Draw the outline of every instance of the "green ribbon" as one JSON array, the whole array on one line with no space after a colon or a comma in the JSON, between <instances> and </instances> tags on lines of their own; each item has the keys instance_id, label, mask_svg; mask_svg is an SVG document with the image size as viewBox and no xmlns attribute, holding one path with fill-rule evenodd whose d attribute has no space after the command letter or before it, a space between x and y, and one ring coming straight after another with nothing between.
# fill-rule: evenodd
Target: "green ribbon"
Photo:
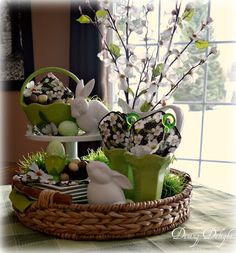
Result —
<instances>
[{"instance_id":1,"label":"green ribbon","mask_svg":"<svg viewBox=\"0 0 236 253\"><path fill-rule=\"evenodd\" d=\"M167 114L164 114L162 119L162 123L164 127L164 132L167 133L173 128L174 128L176 124L176 120L173 114L169 113L165 113Z\"/></svg>"},{"instance_id":2,"label":"green ribbon","mask_svg":"<svg viewBox=\"0 0 236 253\"><path fill-rule=\"evenodd\" d=\"M141 118L140 115L134 112L130 112L132 113L127 114L126 119L127 124L129 125L129 130L135 122Z\"/></svg>"}]
</instances>

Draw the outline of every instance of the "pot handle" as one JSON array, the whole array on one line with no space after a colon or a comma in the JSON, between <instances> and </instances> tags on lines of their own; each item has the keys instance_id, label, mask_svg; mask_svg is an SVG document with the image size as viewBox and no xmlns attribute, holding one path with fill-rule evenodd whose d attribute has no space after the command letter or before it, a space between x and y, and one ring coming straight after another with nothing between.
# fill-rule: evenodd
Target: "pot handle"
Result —
<instances>
[{"instance_id":1,"label":"pot handle","mask_svg":"<svg viewBox=\"0 0 236 253\"><path fill-rule=\"evenodd\" d=\"M20 104L23 105L24 105L23 93L27 84L34 78L39 75L46 72L55 72L64 74L68 76L73 79L77 84L79 81L78 77L71 72L65 69L58 67L43 67L45 68L41 68L32 73L24 82L21 89L20 94Z\"/></svg>"},{"instance_id":2,"label":"pot handle","mask_svg":"<svg viewBox=\"0 0 236 253\"><path fill-rule=\"evenodd\" d=\"M161 108L160 109L160 110L165 112L166 111L169 109L172 109L174 112L176 116L176 126L179 132L181 133L183 125L184 115L183 117L183 112L181 108L175 105L169 105L165 106Z\"/></svg>"}]
</instances>

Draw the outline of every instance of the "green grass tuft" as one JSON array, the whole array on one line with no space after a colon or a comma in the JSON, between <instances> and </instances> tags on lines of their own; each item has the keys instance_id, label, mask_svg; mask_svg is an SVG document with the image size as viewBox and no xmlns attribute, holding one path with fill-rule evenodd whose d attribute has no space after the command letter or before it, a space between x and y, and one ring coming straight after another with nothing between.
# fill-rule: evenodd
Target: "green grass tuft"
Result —
<instances>
[{"instance_id":1,"label":"green grass tuft","mask_svg":"<svg viewBox=\"0 0 236 253\"><path fill-rule=\"evenodd\" d=\"M45 161L46 152L42 151L41 152L31 153L28 154L27 157L23 156L23 159L18 161L18 166L21 173L25 173L28 172L29 168L29 167L32 163L36 163L40 169L41 169L46 172Z\"/></svg>"},{"instance_id":2,"label":"green grass tuft","mask_svg":"<svg viewBox=\"0 0 236 253\"><path fill-rule=\"evenodd\" d=\"M110 167L111 167L110 163L101 148L99 148L95 151L92 149L88 149L88 155L82 157L83 160L90 161L98 161L103 162L109 166Z\"/></svg>"},{"instance_id":3,"label":"green grass tuft","mask_svg":"<svg viewBox=\"0 0 236 253\"><path fill-rule=\"evenodd\" d=\"M164 198L173 196L179 193L184 189L185 183L184 178L180 176L172 174L173 173L168 173L167 175L166 173L164 180L162 193L162 197L160 198Z\"/></svg>"}]
</instances>

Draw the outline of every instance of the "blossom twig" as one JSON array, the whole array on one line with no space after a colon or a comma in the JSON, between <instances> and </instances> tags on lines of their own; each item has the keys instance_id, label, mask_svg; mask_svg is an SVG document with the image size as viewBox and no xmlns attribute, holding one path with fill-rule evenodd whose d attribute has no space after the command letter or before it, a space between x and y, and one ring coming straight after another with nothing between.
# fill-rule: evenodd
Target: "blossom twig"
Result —
<instances>
[{"instance_id":1,"label":"blossom twig","mask_svg":"<svg viewBox=\"0 0 236 253\"><path fill-rule=\"evenodd\" d=\"M183 75L177 82L175 85L172 85L171 89L166 93L164 97L166 97L172 93L177 89L179 85L186 76L191 74L194 69L201 65L205 63L208 57L212 54L214 53L212 52L210 52L206 57L205 59L201 59L198 63L193 66L184 74ZM161 99L155 104L156 105L152 107L151 111L153 111L157 106L157 105L161 104L163 99Z\"/></svg>"}]
</instances>

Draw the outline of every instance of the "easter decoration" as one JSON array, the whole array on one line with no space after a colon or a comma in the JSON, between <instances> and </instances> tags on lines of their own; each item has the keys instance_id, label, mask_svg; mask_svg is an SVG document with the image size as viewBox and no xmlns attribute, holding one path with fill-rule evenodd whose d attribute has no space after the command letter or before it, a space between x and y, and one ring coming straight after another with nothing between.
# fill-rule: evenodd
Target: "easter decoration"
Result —
<instances>
[{"instance_id":1,"label":"easter decoration","mask_svg":"<svg viewBox=\"0 0 236 253\"><path fill-rule=\"evenodd\" d=\"M98 161L91 161L87 166L87 170L90 181L87 192L88 202L91 204L122 204L126 203L126 199L122 189L129 189L133 187L127 177L115 171L110 169L106 164Z\"/></svg>"},{"instance_id":2,"label":"easter decoration","mask_svg":"<svg viewBox=\"0 0 236 253\"><path fill-rule=\"evenodd\" d=\"M164 180L164 176L167 168L173 159L170 154L174 152L180 144L181 138L179 131L175 126L175 118L172 114L159 111L138 120L134 120L130 124L130 116L122 113L112 112L105 116L100 123L99 127L105 148L104 151L111 163L111 167L127 176L134 185L133 194L127 192L127 197L131 197L136 201L141 201L157 199L161 198L162 187Z\"/></svg>"},{"instance_id":3,"label":"easter decoration","mask_svg":"<svg viewBox=\"0 0 236 253\"><path fill-rule=\"evenodd\" d=\"M92 100L88 101L87 98L89 96L93 89L95 84L95 79L91 79L85 86L83 80L78 82L77 84L76 91L76 95L75 99L71 100L70 105L71 103L71 110L72 116L77 119L76 120L77 124L79 125L81 129L88 133L98 133L98 124L100 121L109 111L105 105L101 102L97 100Z\"/></svg>"},{"instance_id":4,"label":"easter decoration","mask_svg":"<svg viewBox=\"0 0 236 253\"><path fill-rule=\"evenodd\" d=\"M100 101L89 97L95 85L94 78L86 83L67 70L56 67L48 67L37 70L25 80L20 93L20 104L30 123L26 135L29 140L50 142L45 151L29 154L19 162L19 170L13 178L13 187L10 197L14 209L20 222L30 228L66 239L81 240L110 240L155 235L171 230L181 224L189 217L192 186L190 175L175 169L168 169L174 158L174 153L181 143L181 131L183 123L183 114L179 106L170 104L171 95L180 87L182 82L191 77L194 70L205 63L210 56L217 53L215 46L208 50L209 44L202 36L202 32L213 22L211 18L205 19L195 31L189 27L189 22L195 13L194 6L189 4L184 9L178 0L173 10L167 27L160 35L153 45L149 48L149 40L151 36L149 25L149 17L154 8L152 3L144 4L140 10L130 0L113 3L117 6L111 11L107 0L103 0L99 10L94 10L93 5L86 1L87 6L91 9L92 17L83 13L83 8L79 7L80 15L76 21L81 25L88 25L96 29L101 37L101 51L98 56L105 66L110 68L109 84L118 86L118 105L121 111L111 111ZM181 59L189 46L194 46L204 53L200 59L196 57L192 66L181 66ZM86 156L78 157L77 147L79 142L102 140L102 145L96 150L89 150ZM173 43L176 31L187 26L189 41L182 47L174 48ZM76 84L75 94L58 79L55 73L63 74L71 78ZM131 43L133 35L140 36L143 41L143 54L139 53L136 47ZM113 32L113 41L109 41L108 30ZM40 81L36 82L35 77L45 75Z\"/></svg>"}]
</instances>

